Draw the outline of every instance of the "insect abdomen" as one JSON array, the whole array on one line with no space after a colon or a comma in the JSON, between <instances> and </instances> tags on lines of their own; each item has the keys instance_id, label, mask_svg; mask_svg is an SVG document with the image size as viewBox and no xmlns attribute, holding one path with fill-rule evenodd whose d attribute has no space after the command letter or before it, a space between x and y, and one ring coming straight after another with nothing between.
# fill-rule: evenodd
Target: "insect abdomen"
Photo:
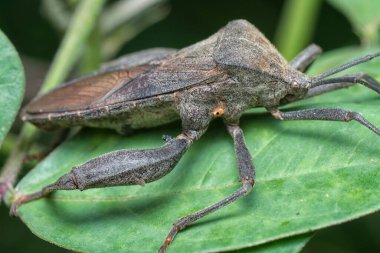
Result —
<instances>
[{"instance_id":1,"label":"insect abdomen","mask_svg":"<svg viewBox=\"0 0 380 253\"><path fill-rule=\"evenodd\" d=\"M162 125L179 119L179 114L175 105L174 96L173 94L167 94L144 99L111 105L79 111L72 111L60 113L40 113L32 114L26 113L22 116L24 121L28 121L43 129L50 130L59 127L64 127L85 126L103 128L111 128L119 130L127 126L132 129L147 128Z\"/></svg>"}]
</instances>

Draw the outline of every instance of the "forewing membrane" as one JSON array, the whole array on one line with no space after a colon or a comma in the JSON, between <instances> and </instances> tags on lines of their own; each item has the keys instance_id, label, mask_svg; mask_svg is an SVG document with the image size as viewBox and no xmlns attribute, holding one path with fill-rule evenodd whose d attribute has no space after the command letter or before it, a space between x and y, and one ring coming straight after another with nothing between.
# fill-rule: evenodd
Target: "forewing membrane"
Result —
<instances>
[{"instance_id":1,"label":"forewing membrane","mask_svg":"<svg viewBox=\"0 0 380 253\"><path fill-rule=\"evenodd\" d=\"M95 106L108 94L122 86L130 80L141 74L148 69L149 66L141 66L128 70L121 70L104 73L97 75L93 75L73 81L47 94L40 97L33 101L27 106L26 111L28 113L34 114L36 113L61 112L77 110L84 110Z\"/></svg>"},{"instance_id":2,"label":"forewing membrane","mask_svg":"<svg viewBox=\"0 0 380 253\"><path fill-rule=\"evenodd\" d=\"M124 66L125 60L119 61L124 64L114 64L110 67L105 68L96 74L70 82L64 86L57 89L31 102L26 109L26 113L31 114L52 113L56 113L97 108L109 105L147 98L176 91L190 86L212 81L218 78L225 73L219 68L218 68L212 56L213 48L216 41L216 36L211 36L210 38L194 45L176 52L173 49L171 54L166 50L164 56L160 54L148 62L144 61L144 64L132 67ZM142 53L146 54L147 50ZM147 59L145 55L143 59Z\"/></svg>"}]
</instances>

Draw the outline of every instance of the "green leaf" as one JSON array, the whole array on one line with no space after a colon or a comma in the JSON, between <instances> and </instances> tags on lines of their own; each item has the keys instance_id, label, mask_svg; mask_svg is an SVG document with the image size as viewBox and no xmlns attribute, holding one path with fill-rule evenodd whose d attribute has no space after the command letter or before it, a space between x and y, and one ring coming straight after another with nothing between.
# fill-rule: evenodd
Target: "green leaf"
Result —
<instances>
[{"instance_id":1,"label":"green leaf","mask_svg":"<svg viewBox=\"0 0 380 253\"><path fill-rule=\"evenodd\" d=\"M359 36L365 44L377 44L379 41L380 17L379 14L380 5L380 1L376 0L349 0L351 1L343 0L328 0L328 2L334 6L342 12L349 19L353 26L355 30Z\"/></svg>"},{"instance_id":2,"label":"green leaf","mask_svg":"<svg viewBox=\"0 0 380 253\"><path fill-rule=\"evenodd\" d=\"M252 193L217 212L202 219L179 234L169 248L168 252L214 252L244 248L311 231L366 215L380 209L380 159L378 155L380 138L356 122L296 121L280 122L256 109L245 114L240 122L257 169L257 183ZM20 206L20 217L35 234L46 240L69 249L82 252L153 252L158 249L174 221L185 215L205 207L227 196L240 186L237 174L233 144L220 120L212 124L206 134L192 146L172 172L162 179L144 186L118 187L80 191L59 191L47 198ZM62 145L43 161L20 182L16 190L26 193L33 192L52 182L76 165L106 152L124 148L138 148L155 147L162 144L160 137L164 134L177 135L180 131L179 124L154 129L138 131L131 136L123 137L110 131L85 129L76 136ZM296 103L288 108L339 107L360 112L376 125L380 127L379 109L380 98L377 94L360 85ZM359 54L363 56L366 52L351 48L325 54L312 69L313 74L344 62ZM360 66L361 70L373 74L380 67L380 58ZM359 70L352 68L351 73Z\"/></svg>"},{"instance_id":3,"label":"green leaf","mask_svg":"<svg viewBox=\"0 0 380 253\"><path fill-rule=\"evenodd\" d=\"M248 248L240 250L232 251L230 252L237 253L292 253L301 252L302 249L309 240L311 237L310 233L305 235L299 235L288 238L278 240L261 245Z\"/></svg>"},{"instance_id":4,"label":"green leaf","mask_svg":"<svg viewBox=\"0 0 380 253\"><path fill-rule=\"evenodd\" d=\"M0 145L10 128L17 114L19 108L21 104L24 92L24 74L22 65L18 55L15 49L11 43L5 35L0 31Z\"/></svg>"}]
</instances>

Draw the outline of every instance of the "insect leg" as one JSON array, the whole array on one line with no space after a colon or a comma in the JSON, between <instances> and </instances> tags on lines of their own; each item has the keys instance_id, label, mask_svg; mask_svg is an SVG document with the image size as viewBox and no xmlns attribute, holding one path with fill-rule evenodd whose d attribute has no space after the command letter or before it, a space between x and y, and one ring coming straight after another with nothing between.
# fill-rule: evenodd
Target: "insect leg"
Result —
<instances>
[{"instance_id":1,"label":"insect leg","mask_svg":"<svg viewBox=\"0 0 380 253\"><path fill-rule=\"evenodd\" d=\"M308 66L321 54L322 50L320 47L314 44L311 44L297 55L290 63L290 64L293 68L303 72L306 68Z\"/></svg>"},{"instance_id":2,"label":"insect leg","mask_svg":"<svg viewBox=\"0 0 380 253\"><path fill-rule=\"evenodd\" d=\"M276 108L269 110L276 119L285 120L318 120L337 121L348 122L354 120L358 122L366 127L378 135L380 135L380 130L372 124L366 119L357 112L348 111L343 109L329 108L320 108L299 110L297 111L282 112Z\"/></svg>"},{"instance_id":3,"label":"insect leg","mask_svg":"<svg viewBox=\"0 0 380 253\"><path fill-rule=\"evenodd\" d=\"M91 188L97 188L113 186L144 184L157 180L170 172L194 140L198 139L204 131L185 131L175 138L164 136L165 144L159 148L149 149L135 149L114 151L92 159L81 165L75 167L68 173L59 178L57 181L43 188L39 191L31 194L19 196L12 204L11 214L17 215L17 209L19 205L41 198L52 192L59 190L72 190L76 189L83 190Z\"/></svg>"},{"instance_id":4,"label":"insect leg","mask_svg":"<svg viewBox=\"0 0 380 253\"><path fill-rule=\"evenodd\" d=\"M240 179L243 186L226 198L208 207L186 216L181 218L175 222L164 242L158 252L161 253L165 251L168 246L173 240L177 233L192 223L205 216L229 204L250 192L255 182L255 169L252 163L251 157L245 143L243 133L241 129L238 125L227 125L227 129L233 138L234 142L236 156Z\"/></svg>"}]
</instances>

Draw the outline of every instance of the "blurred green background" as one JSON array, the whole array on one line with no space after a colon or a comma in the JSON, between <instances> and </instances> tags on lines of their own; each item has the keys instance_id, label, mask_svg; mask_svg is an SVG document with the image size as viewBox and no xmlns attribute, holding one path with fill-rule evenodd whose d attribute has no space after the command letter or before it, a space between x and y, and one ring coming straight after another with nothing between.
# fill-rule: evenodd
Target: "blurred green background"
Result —
<instances>
[{"instance_id":1,"label":"blurred green background","mask_svg":"<svg viewBox=\"0 0 380 253\"><path fill-rule=\"evenodd\" d=\"M292 48L286 46L283 38L289 36L293 38L292 31L287 30L284 26L284 7L289 6L296 1L268 0L256 0L252 1L242 0L229 1L225 0L213 1L196 0L190 1L171 0L165 1L159 10L148 10L144 16L156 15L156 19L146 21L146 25L129 34L125 39L126 43L113 52L107 54L105 58L112 57L134 51L152 47L169 47L180 48L191 44L205 38L219 29L232 19L246 19L257 26L270 40L275 42L287 57L294 55L294 50L311 42L318 44L326 51L350 45L358 45L362 42L354 32L349 20L340 12L326 1L297 0L301 2L314 2L305 19L304 29L305 38ZM27 78L27 86L26 101L32 98L41 84L62 38L64 29L59 25L59 18L53 20L45 9L47 1L37 0L22 1L18 0L0 2L0 28L11 40L21 55L25 67ZM377 213L355 221L323 230L317 233L301 252L380 252L380 231L377 224L380 224L380 214ZM43 241L34 236L19 220L8 216L8 210L3 204L0 208L0 252L67 252L67 251ZM5 161L6 151L2 151L0 158L0 165ZM133 27L141 21L136 18L131 21ZM64 7L66 12L70 13L71 9L70 4ZM109 4L117 1L109 1Z\"/></svg>"}]
</instances>

